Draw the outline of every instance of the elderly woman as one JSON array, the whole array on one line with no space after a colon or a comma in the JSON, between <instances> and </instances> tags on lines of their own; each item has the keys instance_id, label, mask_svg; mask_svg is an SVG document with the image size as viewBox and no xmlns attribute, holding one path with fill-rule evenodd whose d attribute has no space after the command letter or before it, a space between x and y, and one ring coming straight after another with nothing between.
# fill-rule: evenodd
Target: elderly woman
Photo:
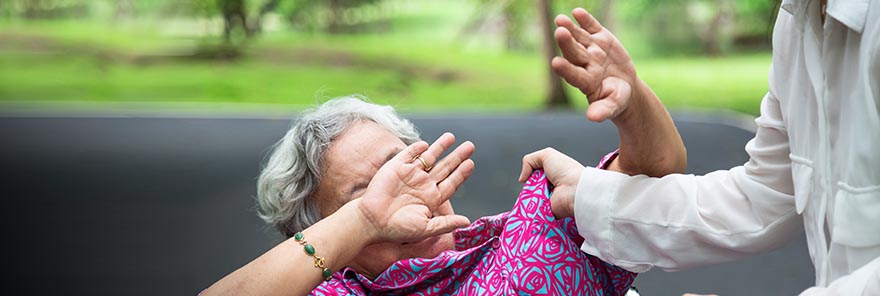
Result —
<instances>
[{"instance_id":1,"label":"elderly woman","mask_svg":"<svg viewBox=\"0 0 880 296\"><path fill-rule=\"evenodd\" d=\"M259 179L258 198L261 217L289 238L258 258L215 283L203 294L247 294L272 295L397 293L402 294L505 294L521 292L537 294L622 295L636 276L579 251L581 241L572 219L555 220L549 205L550 185L540 172L534 173L527 181L513 211L479 219L471 225L466 217L456 215L448 200L472 172L475 163L469 158L475 149L472 143L464 142L443 158L439 157L454 144L454 135L446 133L429 146L421 141L413 124L395 114L391 107L367 103L358 98L332 99L315 109L303 113L275 148Z\"/></svg>"}]
</instances>

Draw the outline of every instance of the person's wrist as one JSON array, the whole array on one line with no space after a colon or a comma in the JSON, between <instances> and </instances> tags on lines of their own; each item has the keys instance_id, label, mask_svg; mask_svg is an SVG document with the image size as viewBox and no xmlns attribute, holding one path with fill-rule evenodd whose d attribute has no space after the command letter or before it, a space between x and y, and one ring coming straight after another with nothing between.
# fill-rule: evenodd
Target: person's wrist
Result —
<instances>
[{"instance_id":1,"label":"person's wrist","mask_svg":"<svg viewBox=\"0 0 880 296\"><path fill-rule=\"evenodd\" d=\"M626 107L616 117L611 120L619 129L625 130L631 128L637 128L638 122L642 120L641 116L649 107L651 103L649 100L653 97L656 97L648 85L642 80L637 78L634 83L632 93Z\"/></svg>"},{"instance_id":2,"label":"person's wrist","mask_svg":"<svg viewBox=\"0 0 880 296\"><path fill-rule=\"evenodd\" d=\"M629 161L629 153L638 148L639 142L643 139L637 134L645 128L645 122L648 121L651 103L649 101L654 92L640 79L636 79L633 88L632 94L626 108L616 117L612 121L618 130L620 141L619 156L612 160L607 167L607 169L631 175L640 172L637 162Z\"/></svg>"},{"instance_id":3,"label":"person's wrist","mask_svg":"<svg viewBox=\"0 0 880 296\"><path fill-rule=\"evenodd\" d=\"M576 188L572 193L571 197L565 204L565 214L564 212L565 217L573 217L574 215L574 205L576 198Z\"/></svg>"},{"instance_id":4,"label":"person's wrist","mask_svg":"<svg viewBox=\"0 0 880 296\"><path fill-rule=\"evenodd\" d=\"M364 245L369 245L378 242L380 239L379 235L380 231L373 214L369 212L363 204L363 198L358 198L347 203L336 213L342 213L342 217L351 221L358 234L355 239L359 239L363 240Z\"/></svg>"}]
</instances>

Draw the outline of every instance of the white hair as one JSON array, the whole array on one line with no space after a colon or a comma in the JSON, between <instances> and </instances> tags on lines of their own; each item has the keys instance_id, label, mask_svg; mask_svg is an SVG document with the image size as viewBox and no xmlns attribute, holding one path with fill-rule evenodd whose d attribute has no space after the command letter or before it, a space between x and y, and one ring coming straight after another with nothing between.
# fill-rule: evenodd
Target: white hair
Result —
<instances>
[{"instance_id":1,"label":"white hair","mask_svg":"<svg viewBox=\"0 0 880 296\"><path fill-rule=\"evenodd\" d=\"M365 102L365 97L355 96L348 96L327 101L316 108L304 111L294 122L291 128L280 141L275 144L268 160L259 177L257 187L258 214L267 223L272 225L285 236L290 237L322 219L317 203L312 197L321 180L321 170L324 153L334 139L354 123L361 120L370 120L384 127L408 145L420 140L418 131L410 121L399 116L391 106L384 106Z\"/></svg>"}]
</instances>

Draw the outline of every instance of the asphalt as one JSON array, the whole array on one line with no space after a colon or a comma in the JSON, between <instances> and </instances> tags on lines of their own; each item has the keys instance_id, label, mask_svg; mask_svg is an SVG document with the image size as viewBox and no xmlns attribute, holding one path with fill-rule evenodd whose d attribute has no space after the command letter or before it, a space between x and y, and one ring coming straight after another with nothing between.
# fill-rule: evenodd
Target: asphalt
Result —
<instances>
[{"instance_id":1,"label":"asphalt","mask_svg":"<svg viewBox=\"0 0 880 296\"><path fill-rule=\"evenodd\" d=\"M98 295L193 295L280 242L282 238L258 219L254 210L255 180L269 146L284 134L291 119L78 116L0 115L0 191L5 200L7 243L11 288L31 294ZM534 114L482 115L477 114L441 115L410 114L425 139L434 139L446 130L455 133L459 140L472 140L476 145L474 174L452 199L456 210L472 219L509 210L521 186L516 182L523 154L551 146L589 165L616 147L617 135L612 125L588 123L580 113L540 113ZM716 293L723 295L793 295L811 285L814 276L803 236L782 249L736 262L671 273L655 270L640 275L635 284L644 295L680 295L685 292ZM688 150L689 173L701 174L742 164L748 159L742 148L754 134L738 119L719 115L680 115L674 116Z\"/></svg>"}]
</instances>

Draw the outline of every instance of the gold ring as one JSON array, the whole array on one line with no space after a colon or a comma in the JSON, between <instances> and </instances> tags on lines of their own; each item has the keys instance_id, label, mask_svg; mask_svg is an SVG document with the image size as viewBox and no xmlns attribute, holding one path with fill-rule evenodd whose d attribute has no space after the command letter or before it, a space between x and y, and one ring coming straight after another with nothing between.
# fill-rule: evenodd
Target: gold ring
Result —
<instances>
[{"instance_id":1,"label":"gold ring","mask_svg":"<svg viewBox=\"0 0 880 296\"><path fill-rule=\"evenodd\" d=\"M417 158L420 161L423 166L425 172L429 172L432 168L432 166L428 165L426 161L418 155L414 157L413 160L414 162Z\"/></svg>"}]
</instances>

